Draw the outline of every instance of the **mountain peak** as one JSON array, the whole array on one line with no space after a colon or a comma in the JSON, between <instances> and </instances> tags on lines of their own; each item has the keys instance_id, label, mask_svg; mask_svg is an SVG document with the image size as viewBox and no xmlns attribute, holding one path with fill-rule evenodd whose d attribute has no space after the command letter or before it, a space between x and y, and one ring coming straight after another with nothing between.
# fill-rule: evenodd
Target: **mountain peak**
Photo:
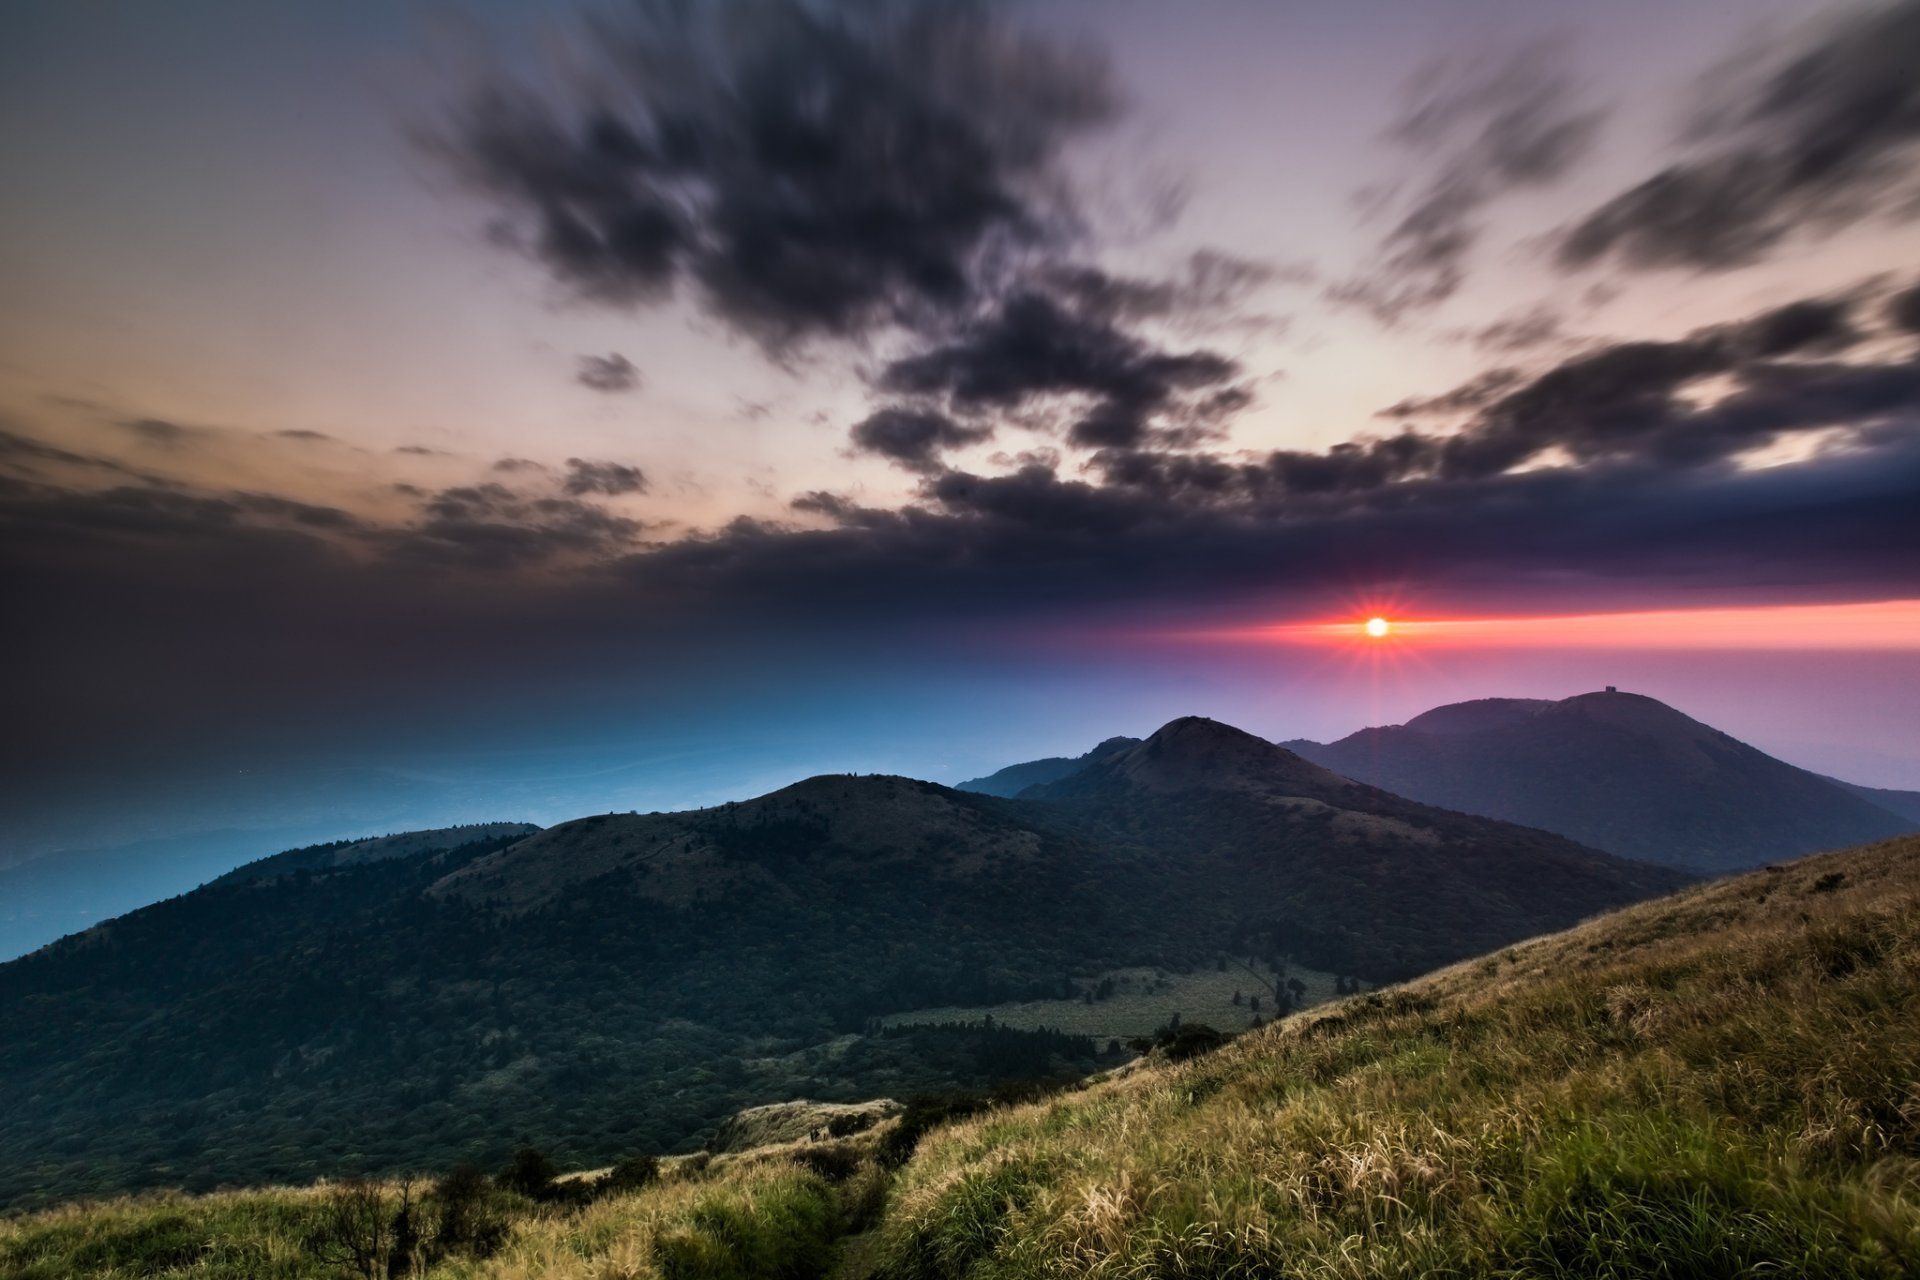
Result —
<instances>
[{"instance_id":1,"label":"mountain peak","mask_svg":"<svg viewBox=\"0 0 1920 1280\"><path fill-rule=\"evenodd\" d=\"M1116 785L1137 787L1155 791L1208 790L1256 791L1274 794L1313 795L1346 786L1346 781L1284 748L1235 727L1203 716L1187 716L1171 721L1138 744L1105 756L1084 770L1051 785L1022 794L1039 798L1061 798Z\"/></svg>"}]
</instances>

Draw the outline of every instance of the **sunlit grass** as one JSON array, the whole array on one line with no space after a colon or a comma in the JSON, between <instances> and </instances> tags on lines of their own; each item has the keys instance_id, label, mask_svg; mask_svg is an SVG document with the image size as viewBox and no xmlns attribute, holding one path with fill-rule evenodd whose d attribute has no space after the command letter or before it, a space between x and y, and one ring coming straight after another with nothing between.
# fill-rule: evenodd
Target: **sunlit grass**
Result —
<instances>
[{"instance_id":1,"label":"sunlit grass","mask_svg":"<svg viewBox=\"0 0 1920 1280\"><path fill-rule=\"evenodd\" d=\"M1920 1262L1920 909L1912 839L1708 886L1413 983L1302 1015L1194 1062L1101 1085L1087 1094L962 1123L930 1137L903 1176L884 1234L889 1276L1365 1276L1493 1274L1511 1276L1903 1275Z\"/></svg>"}]
</instances>

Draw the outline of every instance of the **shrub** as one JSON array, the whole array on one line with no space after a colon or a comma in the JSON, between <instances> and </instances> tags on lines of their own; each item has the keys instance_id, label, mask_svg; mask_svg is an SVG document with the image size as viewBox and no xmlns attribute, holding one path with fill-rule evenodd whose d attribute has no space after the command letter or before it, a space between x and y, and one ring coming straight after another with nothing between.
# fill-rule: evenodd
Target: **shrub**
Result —
<instances>
[{"instance_id":1,"label":"shrub","mask_svg":"<svg viewBox=\"0 0 1920 1280\"><path fill-rule=\"evenodd\" d=\"M660 1162L656 1156L648 1154L627 1157L618 1162L601 1181L601 1186L606 1190L623 1192L641 1189L657 1181L660 1175Z\"/></svg>"},{"instance_id":2,"label":"shrub","mask_svg":"<svg viewBox=\"0 0 1920 1280\"><path fill-rule=\"evenodd\" d=\"M495 1180L501 1187L537 1200L549 1198L559 1170L546 1154L531 1146L524 1146L516 1150L508 1165Z\"/></svg>"}]
</instances>

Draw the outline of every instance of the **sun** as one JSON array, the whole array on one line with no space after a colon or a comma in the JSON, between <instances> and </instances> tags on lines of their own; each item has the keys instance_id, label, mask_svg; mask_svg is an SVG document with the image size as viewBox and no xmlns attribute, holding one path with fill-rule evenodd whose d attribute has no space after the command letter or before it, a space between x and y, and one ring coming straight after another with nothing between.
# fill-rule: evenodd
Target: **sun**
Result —
<instances>
[{"instance_id":1,"label":"sun","mask_svg":"<svg viewBox=\"0 0 1920 1280\"><path fill-rule=\"evenodd\" d=\"M1376 638L1382 638L1388 635L1390 630L1390 625L1387 619L1378 615L1367 620L1364 625L1364 630L1369 637Z\"/></svg>"}]
</instances>

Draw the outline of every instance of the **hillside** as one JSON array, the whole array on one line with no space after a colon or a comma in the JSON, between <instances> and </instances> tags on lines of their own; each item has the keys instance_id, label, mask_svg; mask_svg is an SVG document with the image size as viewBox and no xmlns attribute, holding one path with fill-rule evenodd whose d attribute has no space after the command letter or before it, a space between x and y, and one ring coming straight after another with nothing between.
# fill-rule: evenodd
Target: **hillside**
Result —
<instances>
[{"instance_id":1,"label":"hillside","mask_svg":"<svg viewBox=\"0 0 1920 1280\"><path fill-rule=\"evenodd\" d=\"M1436 811L1353 784L1237 731L1180 722L1098 765L1139 794L1008 801L895 777L817 777L752 801L678 814L601 814L527 835L511 830L302 851L115 920L0 969L0 1089L35 1105L0 1111L0 1202L146 1186L310 1178L344 1166L377 1170L500 1158L517 1138L533 1134L567 1160L593 1165L629 1149L686 1150L740 1107L799 1095L837 1102L1093 1068L1110 1059L1106 1041L1030 1028L962 1024L917 1012L1106 996L1102 976L1139 965L1180 972L1285 962L1376 981L1519 939L1680 883L1674 873L1611 859L1544 834ZM1244 794L1188 788L1233 778Z\"/></svg>"},{"instance_id":2,"label":"hillside","mask_svg":"<svg viewBox=\"0 0 1920 1280\"><path fill-rule=\"evenodd\" d=\"M1835 785L1875 806L1920 825L1920 792L1866 786L1828 778Z\"/></svg>"},{"instance_id":3,"label":"hillside","mask_svg":"<svg viewBox=\"0 0 1920 1280\"><path fill-rule=\"evenodd\" d=\"M1623 692L1603 692L1554 701L1491 699L1437 708L1399 726L1366 729L1328 745L1300 740L1283 745L1348 777L1425 803L1541 828L1622 856L1713 874L1914 831L1919 822L1879 806L1858 791L1778 760L1651 698Z\"/></svg>"},{"instance_id":4,"label":"hillside","mask_svg":"<svg viewBox=\"0 0 1920 1280\"><path fill-rule=\"evenodd\" d=\"M1192 717L1174 722L1141 744L1021 796L1061 830L1118 846L1139 845L1168 851L1200 877L1224 886L1239 906L1240 949L1293 957L1319 968L1389 980L1409 977L1461 957L1678 887L1687 877L1666 869L1609 857L1548 833L1434 808L1351 781L1272 743L1210 720Z\"/></svg>"},{"instance_id":5,"label":"hillside","mask_svg":"<svg viewBox=\"0 0 1920 1280\"><path fill-rule=\"evenodd\" d=\"M956 790L1013 798L1027 788L1057 781L1105 757L1138 744L1139 738L1115 737L1104 741L1080 757L1050 757L1007 766L989 775L958 783Z\"/></svg>"},{"instance_id":6,"label":"hillside","mask_svg":"<svg viewBox=\"0 0 1920 1280\"><path fill-rule=\"evenodd\" d=\"M1499 1276L1504 1278L1690 1276L1906 1277L1920 1254L1920 1117L1911 1086L1920 1070L1920 841L1914 837L1704 884L1405 984L1306 1012L1179 1063L1157 1056L1029 1102L946 1098L842 1139L768 1125L751 1150L666 1164L651 1181L580 1180L591 1202L483 1187L467 1208L498 1224L496 1244L445 1232L456 1181L410 1199L423 1275L436 1280L833 1276L848 1280L1090 1276ZM346 1186L120 1200L0 1219L0 1274L38 1280L165 1273L195 1280L316 1280L341 1273L327 1249ZM401 1186L371 1189L385 1214L399 1214Z\"/></svg>"}]
</instances>

